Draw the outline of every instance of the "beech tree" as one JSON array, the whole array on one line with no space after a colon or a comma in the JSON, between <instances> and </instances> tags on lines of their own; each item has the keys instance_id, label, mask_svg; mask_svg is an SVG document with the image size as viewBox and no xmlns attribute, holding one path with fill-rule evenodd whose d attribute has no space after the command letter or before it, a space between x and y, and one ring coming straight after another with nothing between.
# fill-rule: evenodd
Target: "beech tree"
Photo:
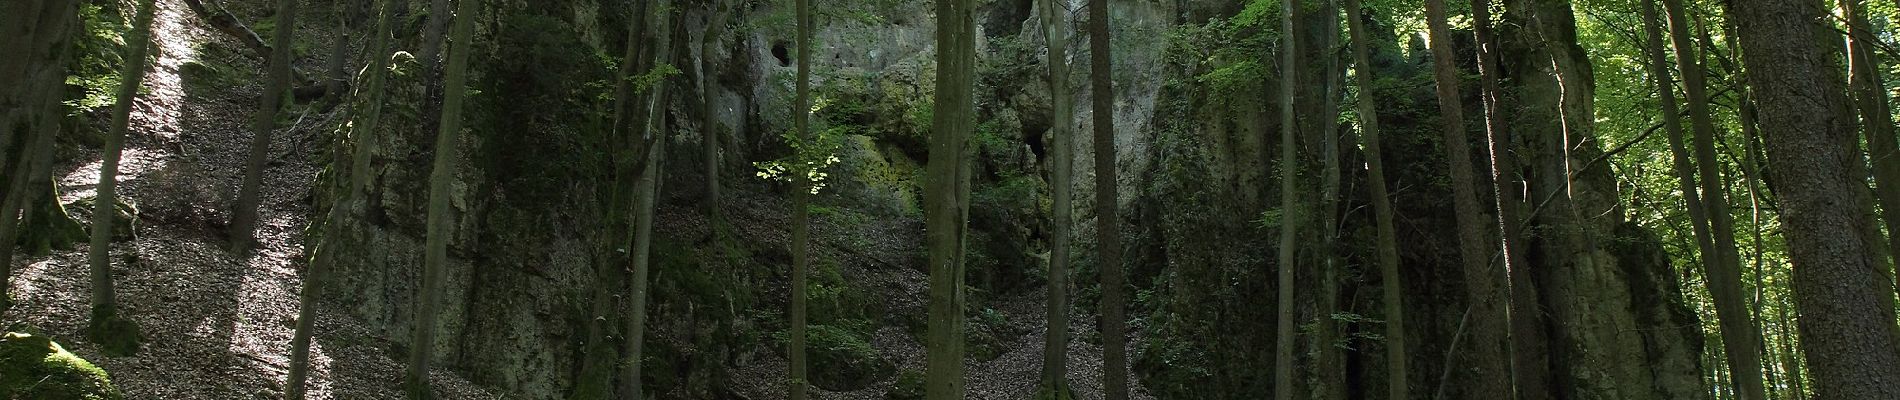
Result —
<instances>
[{"instance_id":1,"label":"beech tree","mask_svg":"<svg viewBox=\"0 0 1900 400\"><path fill-rule=\"evenodd\" d=\"M652 228L656 201L661 183L661 168L666 142L663 118L667 79L658 79L645 88L646 112L639 141L645 144L644 165L640 170L634 189L636 215L632 229L633 244L630 286L631 309L626 328L627 352L623 357L622 397L634 400L645 398L643 370L644 347L651 268ZM671 36L674 13L672 1L662 0L651 3L646 26L653 28L658 46L651 54L648 65L656 71L671 67L667 65L672 55ZM670 74L658 72L662 78Z\"/></svg>"},{"instance_id":2,"label":"beech tree","mask_svg":"<svg viewBox=\"0 0 1900 400\"><path fill-rule=\"evenodd\" d=\"M88 333L93 341L103 344L110 351L125 354L136 352L138 344L138 328L131 322L118 315L116 296L113 283L110 253L118 201L116 191L118 170L126 136L130 122L131 109L145 77L151 38L151 28L155 14L154 0L140 0L133 30L127 38L128 50L116 101L112 109L113 123L106 137L93 211L91 237L88 253L92 289L91 304L91 319Z\"/></svg>"},{"instance_id":3,"label":"beech tree","mask_svg":"<svg viewBox=\"0 0 1900 400\"><path fill-rule=\"evenodd\" d=\"M1090 42L1092 117L1096 195L1098 270L1101 289L1100 319L1103 353L1105 398L1109 400L1124 400L1128 397L1124 268L1122 264L1122 245L1119 217L1118 177L1114 111L1115 94L1111 68L1110 20L1107 0L1089 0L1089 29Z\"/></svg>"},{"instance_id":4,"label":"beech tree","mask_svg":"<svg viewBox=\"0 0 1900 400\"><path fill-rule=\"evenodd\" d=\"M1295 12L1298 8L1298 0L1282 0L1283 46L1280 50L1280 65L1281 145L1280 169L1281 195L1279 225L1280 237L1277 260L1277 306L1274 383L1273 390L1277 400L1292 400L1295 395L1293 373L1295 340L1294 307L1295 266L1298 254L1297 226L1301 216L1297 179L1299 166L1297 145L1296 84L1299 80L1297 64L1298 40L1295 36Z\"/></svg>"},{"instance_id":5,"label":"beech tree","mask_svg":"<svg viewBox=\"0 0 1900 400\"><path fill-rule=\"evenodd\" d=\"M923 211L925 216L929 266L929 309L927 347L926 398L933 400L964 399L963 360L964 356L965 258L965 233L967 229L970 173L968 164L969 138L975 127L974 89L975 85L976 47L975 1L971 0L937 0L936 62L938 66L929 149Z\"/></svg>"},{"instance_id":6,"label":"beech tree","mask_svg":"<svg viewBox=\"0 0 1900 400\"><path fill-rule=\"evenodd\" d=\"M1073 157L1072 153L1074 113L1069 77L1067 22L1063 17L1067 11L1058 0L1043 0L1039 8L1046 45L1051 103L1050 143L1052 148L1049 152L1050 168L1051 223L1053 230L1050 240L1050 255L1048 268L1047 323L1044 347L1041 389L1047 398L1067 399L1071 396L1067 378L1067 354L1069 321L1069 250L1072 216Z\"/></svg>"},{"instance_id":7,"label":"beech tree","mask_svg":"<svg viewBox=\"0 0 1900 400\"><path fill-rule=\"evenodd\" d=\"M371 41L368 80L361 101L352 105L353 123L351 127L352 156L348 169L350 176L342 193L331 206L325 224L326 234L332 237L343 233L340 225L355 202L363 197L367 184L372 147L371 139L380 122L385 78L390 66L390 33L398 7L406 6L407 0L384 0L381 4L380 16ZM297 400L304 398L308 374L310 348L316 315L317 297L323 277L335 265L338 249L328 243L324 243L314 251L299 294L299 311L291 342L291 351L285 390L286 398Z\"/></svg>"},{"instance_id":8,"label":"beech tree","mask_svg":"<svg viewBox=\"0 0 1900 400\"><path fill-rule=\"evenodd\" d=\"M289 87L293 40L298 2L293 0L278 0L275 26L279 28L274 34L265 90L260 94L260 105L253 122L254 135L250 145L245 174L238 192L229 232L233 252L243 253L250 251L253 245L261 198L261 187L267 165L273 135L284 96Z\"/></svg>"},{"instance_id":9,"label":"beech tree","mask_svg":"<svg viewBox=\"0 0 1900 400\"><path fill-rule=\"evenodd\" d=\"M1382 306L1384 312L1387 379L1387 398L1396 400L1409 399L1409 379L1402 283L1396 230L1393 223L1395 217L1385 171L1376 96L1379 88L1373 75L1363 9L1360 0L1346 0L1348 31L1351 42L1356 82L1359 89L1357 100L1358 123L1364 145L1370 201L1374 214L1377 245L1376 256L1381 280Z\"/></svg>"},{"instance_id":10,"label":"beech tree","mask_svg":"<svg viewBox=\"0 0 1900 400\"><path fill-rule=\"evenodd\" d=\"M456 178L454 160L457 154L460 132L462 128L462 108L466 96L468 60L472 50L473 22L480 0L462 0L457 11L444 86L446 90L443 102L440 129L437 133L430 179L424 266L421 273L419 302L415 308L415 324L407 375L408 394L415 399L432 398L428 375L429 365L435 349L434 339L448 261L448 244L450 234L450 184ZM445 13L431 17L446 17Z\"/></svg>"},{"instance_id":11,"label":"beech tree","mask_svg":"<svg viewBox=\"0 0 1900 400\"><path fill-rule=\"evenodd\" d=\"M792 208L793 223L791 249L793 260L791 291L789 368L791 377L789 385L791 400L805 400L808 383L806 346L807 342L807 309L808 297L810 200L813 173L802 171L793 177ZM796 52L797 62L794 115L795 129L800 141L810 143L815 139L810 131L811 100L810 75L812 19L809 0L796 0L797 17ZM795 167L801 169L816 168L813 165L801 162Z\"/></svg>"}]
</instances>

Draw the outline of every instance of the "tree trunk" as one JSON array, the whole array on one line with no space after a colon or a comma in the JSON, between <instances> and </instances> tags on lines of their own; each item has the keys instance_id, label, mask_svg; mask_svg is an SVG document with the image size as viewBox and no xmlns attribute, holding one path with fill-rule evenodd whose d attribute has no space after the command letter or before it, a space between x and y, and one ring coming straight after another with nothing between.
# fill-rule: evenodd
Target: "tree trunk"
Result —
<instances>
[{"instance_id":1,"label":"tree trunk","mask_svg":"<svg viewBox=\"0 0 1900 400\"><path fill-rule=\"evenodd\" d=\"M1774 181L1769 182L1780 198L1781 218L1794 267L1792 285L1801 315L1802 348L1809 360L1818 398L1871 399L1900 397L1900 357L1890 302L1893 296L1879 249L1880 239L1868 236L1870 206L1858 192L1866 175L1855 152L1855 124L1837 63L1839 38L1817 23L1828 18L1819 0L1736 0L1730 8L1738 25L1747 74L1761 105L1759 115Z\"/></svg>"},{"instance_id":2,"label":"tree trunk","mask_svg":"<svg viewBox=\"0 0 1900 400\"><path fill-rule=\"evenodd\" d=\"M1742 291L1740 259L1734 236L1733 220L1714 147L1715 130L1708 104L1704 71L1689 30L1690 18L1679 0L1662 0L1663 7L1669 18L1669 29L1688 102L1688 109L1694 134L1694 156L1700 180L1701 204L1690 204L1691 209L1699 207L1706 219L1710 246L1703 254L1709 289L1714 301L1734 388L1743 400L1760 400L1766 398L1762 376L1759 329L1750 318ZM1654 20L1654 4L1646 2L1647 19ZM1653 46L1660 57L1661 45L1659 36ZM1685 188L1685 194L1694 190Z\"/></svg>"},{"instance_id":3,"label":"tree trunk","mask_svg":"<svg viewBox=\"0 0 1900 400\"><path fill-rule=\"evenodd\" d=\"M1467 357L1473 377L1481 381L1471 383L1471 397L1507 399L1512 395L1510 364L1501 350L1507 346L1505 329L1509 326L1505 312L1499 309L1497 291L1500 275L1489 269L1488 237L1475 191L1476 184L1463 116L1462 98L1460 94L1461 74L1457 68L1447 19L1447 11L1443 0L1427 0L1426 8L1430 45L1433 55L1436 91L1440 106L1443 134L1455 211L1468 302L1472 305L1471 347Z\"/></svg>"},{"instance_id":4,"label":"tree trunk","mask_svg":"<svg viewBox=\"0 0 1900 400\"><path fill-rule=\"evenodd\" d=\"M1280 236L1276 266L1277 298L1274 383L1273 390L1276 400L1291 400L1296 397L1293 376L1295 337L1294 308L1295 266L1298 260L1297 229L1301 214L1296 180L1298 168L1296 97L1298 40L1295 36L1295 12L1298 8L1297 0L1282 0L1283 12L1282 25L1283 47L1280 60L1281 150L1280 167L1281 195Z\"/></svg>"},{"instance_id":5,"label":"tree trunk","mask_svg":"<svg viewBox=\"0 0 1900 400\"><path fill-rule=\"evenodd\" d=\"M1847 43L1849 79L1855 105L1859 112L1873 170L1872 174L1882 218L1890 232L1900 232L1900 143L1896 143L1893 114L1888 102L1885 83L1880 73L1882 62L1868 36L1875 34L1869 26L1865 10L1860 0L1837 0L1843 14L1847 16L1849 32ZM1887 243L1888 253L1900 264L1900 234L1889 233Z\"/></svg>"},{"instance_id":6,"label":"tree trunk","mask_svg":"<svg viewBox=\"0 0 1900 400\"><path fill-rule=\"evenodd\" d=\"M132 107L145 76L151 39L151 27L155 14L154 0L141 0L131 33L126 39L128 50L116 101L112 109L113 123L106 137L95 199L88 256L92 289L91 304L91 320L88 332L94 341L116 353L129 354L137 350L136 328L117 314L110 253L114 220L118 212L116 190L118 169L129 124Z\"/></svg>"},{"instance_id":7,"label":"tree trunk","mask_svg":"<svg viewBox=\"0 0 1900 400\"><path fill-rule=\"evenodd\" d=\"M238 192L236 206L231 222L229 236L233 252L243 253L251 251L255 239L254 232L258 218L263 180L281 101L289 84L292 41L294 37L297 6L296 0L279 0L277 7L276 29L273 39L273 48L264 90L260 95L260 104L253 123L254 136L251 143L244 177Z\"/></svg>"},{"instance_id":8,"label":"tree trunk","mask_svg":"<svg viewBox=\"0 0 1900 400\"><path fill-rule=\"evenodd\" d=\"M723 216L721 208L721 198L719 142L723 134L718 127L712 92L715 88L710 75L704 66L705 59L712 56L718 43L717 38L725 29L728 13L723 7L723 1L714 1L710 7L711 18L702 35L700 46L700 56L693 59L694 67L699 80L700 94L702 148L706 171L705 183L706 187L705 205L708 219L712 225L715 240L722 238L723 226ZM721 246L713 246L716 252Z\"/></svg>"},{"instance_id":9,"label":"tree trunk","mask_svg":"<svg viewBox=\"0 0 1900 400\"><path fill-rule=\"evenodd\" d=\"M451 223L449 197L450 184L456 177L454 160L458 152L459 137L462 126L462 108L466 94L468 61L472 49L473 23L480 0L463 0L460 4L453 33L453 47L449 59L444 87L450 89L445 91L440 127L435 144L429 195L425 257L422 275L420 303L415 309L415 337L411 344L407 386L412 399L431 399L428 375L428 367L435 349L434 338L447 267ZM448 16L435 13L431 18Z\"/></svg>"},{"instance_id":10,"label":"tree trunk","mask_svg":"<svg viewBox=\"0 0 1900 400\"><path fill-rule=\"evenodd\" d=\"M809 260L809 201L814 182L809 179L813 175L808 171L801 171L793 177L792 209L793 221L791 250L793 261L791 293L789 362L791 379L789 398L793 400L805 400L808 385L807 354L807 320ZM809 144L816 138L810 133L811 100L810 76L811 68L811 36L814 31L810 0L796 0L797 26L796 48L797 66L795 88L795 131L800 141ZM812 163L801 163L794 168L816 168ZM796 154L800 160L812 155Z\"/></svg>"},{"instance_id":11,"label":"tree trunk","mask_svg":"<svg viewBox=\"0 0 1900 400\"><path fill-rule=\"evenodd\" d=\"M1473 30L1478 49L1477 54L1484 111L1488 162L1492 195L1495 205L1499 250L1506 272L1506 290L1509 304L1506 310L1510 325L1510 353L1513 388L1518 400L1539 400L1551 397L1547 372L1549 360L1548 342L1538 293L1523 243L1523 216L1522 191L1514 186L1520 177L1519 164L1513 148L1516 144L1510 137L1504 111L1497 41L1494 34L1490 0L1473 0Z\"/></svg>"},{"instance_id":12,"label":"tree trunk","mask_svg":"<svg viewBox=\"0 0 1900 400\"><path fill-rule=\"evenodd\" d=\"M1387 371L1388 400L1406 400L1410 398L1403 299L1397 238L1393 221L1395 217L1385 175L1380 127L1376 105L1378 89L1370 61L1368 39L1360 0L1346 0L1349 36L1352 42L1353 60L1359 93L1357 100L1360 129L1364 134L1365 158L1367 163L1370 200L1376 223L1377 245L1376 255L1382 283Z\"/></svg>"},{"instance_id":13,"label":"tree trunk","mask_svg":"<svg viewBox=\"0 0 1900 400\"><path fill-rule=\"evenodd\" d=\"M79 28L76 1L35 1L19 13L0 17L0 21L17 24L25 31L19 31L13 26L0 27L0 49L13 56L0 58L0 82L10 89L0 92L0 107L4 107L4 120L0 120L0 130L5 136L0 146L13 146L20 151L0 151L0 167L10 166L6 190L0 193L0 260L0 314L9 306L6 281L11 275L12 259L20 231L19 217L23 210L31 210L30 181L34 180L33 168L43 157L50 163L55 135L59 132L64 113L59 106L65 95L66 66L73 55L71 43L75 30ZM17 159L6 159L7 153L17 153Z\"/></svg>"},{"instance_id":14,"label":"tree trunk","mask_svg":"<svg viewBox=\"0 0 1900 400\"><path fill-rule=\"evenodd\" d=\"M1110 17L1108 0L1088 0L1091 72L1092 124L1095 156L1097 233L1101 299L1100 327L1102 336L1104 397L1109 400L1124 400L1128 398L1124 272L1122 261L1122 245L1119 219L1117 155L1114 112L1115 94L1111 68Z\"/></svg>"},{"instance_id":15,"label":"tree trunk","mask_svg":"<svg viewBox=\"0 0 1900 400\"><path fill-rule=\"evenodd\" d=\"M924 206L930 267L930 286L926 394L930 400L963 399L964 318L965 239L968 217L966 188L970 178L966 159L969 151L968 138L974 130L975 2L970 0L940 0L935 4L938 21L936 59L938 70L934 103L933 132L930 138Z\"/></svg>"},{"instance_id":16,"label":"tree trunk","mask_svg":"<svg viewBox=\"0 0 1900 400\"><path fill-rule=\"evenodd\" d=\"M358 104L362 113L352 124L353 141L349 171L351 175L341 195L331 205L324 232L327 240L343 234L342 224L350 207L363 197L366 190L372 146L370 140L379 123L385 75L389 66L389 38L397 8L404 4L404 0L383 0L376 31L371 39L369 55L368 83L364 91L366 104ZM306 271L299 297L299 312L292 339L285 393L287 399L298 400L304 399L309 363L309 353L316 316L317 295L324 276L333 267L338 250L325 243L313 251L310 266Z\"/></svg>"},{"instance_id":17,"label":"tree trunk","mask_svg":"<svg viewBox=\"0 0 1900 400\"><path fill-rule=\"evenodd\" d=\"M1341 182L1338 97L1342 71L1339 67L1339 39L1338 6L1336 0L1327 0L1317 12L1323 21L1310 21L1319 25L1324 36L1318 48L1320 71L1325 74L1321 90L1319 121L1310 121L1321 127L1317 132L1321 148L1318 155L1321 159L1319 208L1312 215L1318 219L1315 232L1318 236L1313 251L1319 260L1319 283L1317 297L1317 311L1313 316L1316 332L1310 341L1314 366L1312 376L1313 398L1320 400L1342 400L1346 398L1344 354L1335 345L1341 341L1339 325L1332 315L1343 311L1339 306L1340 271L1344 266L1338 252L1337 241L1340 234L1339 197Z\"/></svg>"},{"instance_id":18,"label":"tree trunk","mask_svg":"<svg viewBox=\"0 0 1900 400\"><path fill-rule=\"evenodd\" d=\"M1047 320L1041 385L1047 398L1064 399L1072 397L1067 379L1066 354L1068 345L1069 315L1068 291L1069 255L1072 215L1073 157L1072 153L1074 113L1069 77L1067 22L1063 17L1067 12L1057 0L1043 0L1040 7L1044 38L1047 46L1047 57L1052 110L1050 126L1051 148L1049 152L1052 226L1048 272Z\"/></svg>"},{"instance_id":19,"label":"tree trunk","mask_svg":"<svg viewBox=\"0 0 1900 400\"><path fill-rule=\"evenodd\" d=\"M646 147L644 159L634 190L636 216L634 220L630 286L631 307L626 331L628 351L623 358L622 397L634 400L645 399L643 369L645 332L651 263L652 228L655 208L661 182L660 168L666 141L664 132L665 92L668 81L663 79L655 81L647 88L645 116L641 131ZM648 65L655 69L671 61L674 12L672 2L663 0L652 3L646 26L654 29L657 47L650 56Z\"/></svg>"},{"instance_id":20,"label":"tree trunk","mask_svg":"<svg viewBox=\"0 0 1900 400\"><path fill-rule=\"evenodd\" d=\"M329 77L325 83L327 95L337 99L339 103L345 98L346 93L344 88L348 82L348 50L351 36L355 27L354 21L361 16L356 15L356 7L350 5L354 0L333 0L335 12L338 19L338 30L333 39L333 45L331 57L328 61Z\"/></svg>"}]
</instances>

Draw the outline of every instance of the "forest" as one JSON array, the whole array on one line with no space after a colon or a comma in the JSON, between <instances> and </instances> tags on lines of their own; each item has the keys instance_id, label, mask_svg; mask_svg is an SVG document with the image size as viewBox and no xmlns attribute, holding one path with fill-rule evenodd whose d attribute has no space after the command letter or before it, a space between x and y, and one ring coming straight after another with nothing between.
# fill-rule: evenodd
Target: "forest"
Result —
<instances>
[{"instance_id":1,"label":"forest","mask_svg":"<svg viewBox=\"0 0 1900 400\"><path fill-rule=\"evenodd\" d=\"M1900 96L1900 2L1896 0L0 0L0 399L930 399L1513 399L1900 400L1900 138L1893 109Z\"/></svg>"}]
</instances>

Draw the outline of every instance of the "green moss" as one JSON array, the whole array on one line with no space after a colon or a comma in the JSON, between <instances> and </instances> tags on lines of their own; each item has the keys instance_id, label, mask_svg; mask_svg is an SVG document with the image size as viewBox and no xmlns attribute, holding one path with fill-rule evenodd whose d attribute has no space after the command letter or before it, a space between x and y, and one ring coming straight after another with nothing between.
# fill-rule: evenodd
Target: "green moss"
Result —
<instances>
[{"instance_id":1,"label":"green moss","mask_svg":"<svg viewBox=\"0 0 1900 400\"><path fill-rule=\"evenodd\" d=\"M907 369L899 373L892 389L886 392L885 399L890 400L921 400L925 398L925 375L922 371Z\"/></svg>"},{"instance_id":2,"label":"green moss","mask_svg":"<svg viewBox=\"0 0 1900 400\"><path fill-rule=\"evenodd\" d=\"M100 345L107 354L115 356L129 356L137 353L143 339L141 331L137 324L120 316L114 311L108 308L104 311L96 310L92 313L91 321L86 330L86 334L89 340Z\"/></svg>"},{"instance_id":3,"label":"green moss","mask_svg":"<svg viewBox=\"0 0 1900 400\"><path fill-rule=\"evenodd\" d=\"M8 333L0 337L0 398L11 399L72 400L121 400L124 396L111 383L105 371L69 352L46 337L17 333Z\"/></svg>"},{"instance_id":4,"label":"green moss","mask_svg":"<svg viewBox=\"0 0 1900 400\"><path fill-rule=\"evenodd\" d=\"M811 359L810 380L813 385L826 390L841 391L861 389L890 376L894 371L894 365L886 359L861 336L849 329L827 325L812 325L807 329L808 349Z\"/></svg>"}]
</instances>

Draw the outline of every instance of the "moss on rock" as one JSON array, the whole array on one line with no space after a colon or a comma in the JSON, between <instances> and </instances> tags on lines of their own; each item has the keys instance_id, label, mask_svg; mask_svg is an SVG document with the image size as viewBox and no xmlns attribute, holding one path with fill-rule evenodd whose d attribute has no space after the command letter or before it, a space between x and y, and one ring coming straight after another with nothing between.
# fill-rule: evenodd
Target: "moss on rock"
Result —
<instances>
[{"instance_id":1,"label":"moss on rock","mask_svg":"<svg viewBox=\"0 0 1900 400\"><path fill-rule=\"evenodd\" d=\"M47 337L18 333L8 333L0 337L0 398L11 399L74 400L112 400L124 397L110 381L106 372L89 362L69 352Z\"/></svg>"}]
</instances>

